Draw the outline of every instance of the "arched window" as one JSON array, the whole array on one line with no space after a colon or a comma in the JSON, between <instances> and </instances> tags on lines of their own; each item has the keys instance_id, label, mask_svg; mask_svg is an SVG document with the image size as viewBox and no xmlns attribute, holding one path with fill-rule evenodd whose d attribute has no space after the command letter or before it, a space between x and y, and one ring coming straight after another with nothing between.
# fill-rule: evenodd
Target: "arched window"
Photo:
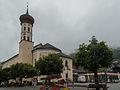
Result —
<instances>
[{"instance_id":1,"label":"arched window","mask_svg":"<svg viewBox=\"0 0 120 90\"><path fill-rule=\"evenodd\" d=\"M36 59L34 59L34 62L36 62Z\"/></svg>"},{"instance_id":2,"label":"arched window","mask_svg":"<svg viewBox=\"0 0 120 90\"><path fill-rule=\"evenodd\" d=\"M25 40L25 35L23 39Z\"/></svg>"},{"instance_id":3,"label":"arched window","mask_svg":"<svg viewBox=\"0 0 120 90\"><path fill-rule=\"evenodd\" d=\"M24 27L24 30L26 30L26 27Z\"/></svg>"},{"instance_id":4,"label":"arched window","mask_svg":"<svg viewBox=\"0 0 120 90\"><path fill-rule=\"evenodd\" d=\"M66 82L68 79L68 73L66 73Z\"/></svg>"},{"instance_id":5,"label":"arched window","mask_svg":"<svg viewBox=\"0 0 120 90\"><path fill-rule=\"evenodd\" d=\"M30 27L28 27L28 32L30 32Z\"/></svg>"},{"instance_id":6,"label":"arched window","mask_svg":"<svg viewBox=\"0 0 120 90\"><path fill-rule=\"evenodd\" d=\"M27 38L28 42L30 39L28 36Z\"/></svg>"},{"instance_id":7,"label":"arched window","mask_svg":"<svg viewBox=\"0 0 120 90\"><path fill-rule=\"evenodd\" d=\"M65 66L68 67L68 61L66 59L65 64Z\"/></svg>"}]
</instances>

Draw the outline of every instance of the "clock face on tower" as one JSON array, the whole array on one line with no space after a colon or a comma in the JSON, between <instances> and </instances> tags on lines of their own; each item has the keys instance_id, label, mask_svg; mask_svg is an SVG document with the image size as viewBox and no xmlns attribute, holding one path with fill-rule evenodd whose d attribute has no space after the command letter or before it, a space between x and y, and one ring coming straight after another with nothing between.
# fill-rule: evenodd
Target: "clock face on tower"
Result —
<instances>
[{"instance_id":1,"label":"clock face on tower","mask_svg":"<svg viewBox=\"0 0 120 90\"><path fill-rule=\"evenodd\" d=\"M31 33L29 32L27 32L27 36L30 37L31 37Z\"/></svg>"}]
</instances>

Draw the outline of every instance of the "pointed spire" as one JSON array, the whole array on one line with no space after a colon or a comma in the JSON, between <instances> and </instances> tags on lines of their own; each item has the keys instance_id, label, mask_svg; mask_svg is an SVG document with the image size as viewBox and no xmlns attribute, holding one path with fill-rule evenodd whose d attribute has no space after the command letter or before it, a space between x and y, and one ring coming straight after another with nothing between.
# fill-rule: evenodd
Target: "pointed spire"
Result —
<instances>
[{"instance_id":1,"label":"pointed spire","mask_svg":"<svg viewBox=\"0 0 120 90\"><path fill-rule=\"evenodd\" d=\"M28 12L28 1L27 3L27 9L26 14L30 14Z\"/></svg>"}]
</instances>

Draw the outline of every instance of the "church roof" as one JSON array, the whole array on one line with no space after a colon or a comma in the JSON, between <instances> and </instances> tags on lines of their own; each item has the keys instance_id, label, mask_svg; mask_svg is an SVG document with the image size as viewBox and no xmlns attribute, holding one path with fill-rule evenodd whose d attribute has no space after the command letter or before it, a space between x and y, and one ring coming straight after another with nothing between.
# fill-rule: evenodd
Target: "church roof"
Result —
<instances>
[{"instance_id":1,"label":"church roof","mask_svg":"<svg viewBox=\"0 0 120 90\"><path fill-rule=\"evenodd\" d=\"M50 49L54 50L62 52L61 51L61 50L52 45L48 43L47 43L44 45L42 45L41 43L35 46L34 47L33 51L39 49Z\"/></svg>"},{"instance_id":2,"label":"church roof","mask_svg":"<svg viewBox=\"0 0 120 90\"><path fill-rule=\"evenodd\" d=\"M7 60L1 63L2 64L3 64L9 61L18 56L18 55L19 54L15 55Z\"/></svg>"},{"instance_id":3,"label":"church roof","mask_svg":"<svg viewBox=\"0 0 120 90\"><path fill-rule=\"evenodd\" d=\"M47 49L59 51L61 53L59 53L61 57L70 58L71 60L71 57L70 56L63 53L62 52L61 50L52 45L48 43L47 43L44 45L43 46L41 42L40 44L39 44L35 46L34 47L33 51L39 49Z\"/></svg>"},{"instance_id":4,"label":"church roof","mask_svg":"<svg viewBox=\"0 0 120 90\"><path fill-rule=\"evenodd\" d=\"M71 58L70 56L65 54L61 52L60 55L61 57L70 58L71 60L72 56Z\"/></svg>"}]
</instances>

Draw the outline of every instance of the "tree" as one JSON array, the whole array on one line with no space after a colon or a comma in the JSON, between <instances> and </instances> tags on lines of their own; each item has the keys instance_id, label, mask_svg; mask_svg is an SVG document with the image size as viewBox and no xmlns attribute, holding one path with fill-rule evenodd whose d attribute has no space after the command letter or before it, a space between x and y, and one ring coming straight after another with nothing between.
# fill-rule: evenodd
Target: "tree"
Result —
<instances>
[{"instance_id":1,"label":"tree","mask_svg":"<svg viewBox=\"0 0 120 90\"><path fill-rule=\"evenodd\" d=\"M113 48L112 52L113 50L113 56L114 60L119 60L120 58L120 48Z\"/></svg>"},{"instance_id":2,"label":"tree","mask_svg":"<svg viewBox=\"0 0 120 90\"><path fill-rule=\"evenodd\" d=\"M54 78L58 78L57 77L56 75L60 75L62 73L63 69L63 65L62 62L63 64L62 60L58 54L49 54L49 55L45 57L41 57L37 62L36 60L35 66L39 71L40 73L38 74L43 75L47 75L47 80L48 78L50 83L50 79Z\"/></svg>"},{"instance_id":3,"label":"tree","mask_svg":"<svg viewBox=\"0 0 120 90\"><path fill-rule=\"evenodd\" d=\"M101 41L103 42L98 42L98 39L97 41L94 35L92 38L92 40L90 40L88 45L83 43L83 45L82 43L79 47L79 50L76 54L75 59L74 57L74 62L73 64L77 67L81 66L79 65L83 66L83 68L94 73L95 79L95 84L99 84L98 82L98 78L97 71L101 68L107 68L111 66L113 58L113 54L111 49L106 45L105 46L105 42ZM97 90L100 88L96 88Z\"/></svg>"},{"instance_id":4,"label":"tree","mask_svg":"<svg viewBox=\"0 0 120 90\"><path fill-rule=\"evenodd\" d=\"M9 79L11 79L10 71L11 73L10 68L6 68L1 70L0 71L0 85L1 83L1 82L5 82L7 84Z\"/></svg>"},{"instance_id":5,"label":"tree","mask_svg":"<svg viewBox=\"0 0 120 90\"><path fill-rule=\"evenodd\" d=\"M19 63L15 64L10 67L11 69L11 78L14 79L19 78L20 82L21 84L22 82L22 78L27 78L32 77L36 75L37 75L37 71L36 68L29 64L28 64Z\"/></svg>"},{"instance_id":6,"label":"tree","mask_svg":"<svg viewBox=\"0 0 120 90\"><path fill-rule=\"evenodd\" d=\"M107 68L99 68L98 72L103 72L108 71ZM110 72L110 71L109 70L109 72Z\"/></svg>"}]
</instances>

